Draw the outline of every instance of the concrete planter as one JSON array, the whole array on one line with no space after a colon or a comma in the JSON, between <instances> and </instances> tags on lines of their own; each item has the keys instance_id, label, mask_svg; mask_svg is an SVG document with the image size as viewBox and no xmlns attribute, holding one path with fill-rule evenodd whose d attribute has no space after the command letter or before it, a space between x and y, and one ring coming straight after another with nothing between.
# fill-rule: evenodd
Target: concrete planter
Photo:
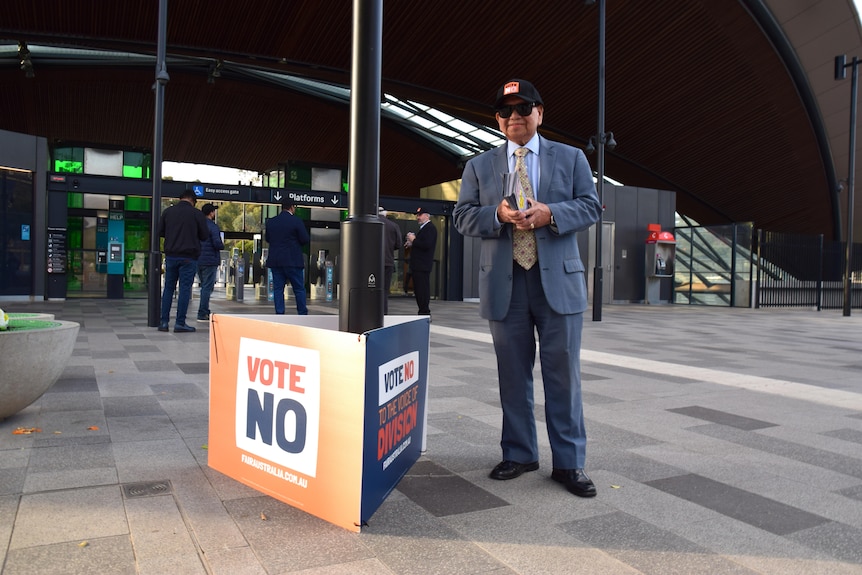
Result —
<instances>
[{"instance_id":1,"label":"concrete planter","mask_svg":"<svg viewBox=\"0 0 862 575\"><path fill-rule=\"evenodd\" d=\"M80 325L74 322L45 320L41 319L19 319L10 314L9 330L0 331L0 419L6 418L20 411L40 398L56 381L62 373L72 353Z\"/></svg>"},{"instance_id":2,"label":"concrete planter","mask_svg":"<svg viewBox=\"0 0 862 575\"><path fill-rule=\"evenodd\" d=\"M33 313L17 312L7 313L10 322L16 322L20 320L54 320L54 314L48 313Z\"/></svg>"}]
</instances>

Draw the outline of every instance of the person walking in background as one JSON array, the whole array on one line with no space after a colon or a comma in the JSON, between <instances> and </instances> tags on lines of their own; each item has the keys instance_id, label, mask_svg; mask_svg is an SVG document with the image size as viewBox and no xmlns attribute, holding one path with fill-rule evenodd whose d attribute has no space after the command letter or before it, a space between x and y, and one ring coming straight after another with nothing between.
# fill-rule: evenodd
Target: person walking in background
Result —
<instances>
[{"instance_id":1,"label":"person walking in background","mask_svg":"<svg viewBox=\"0 0 862 575\"><path fill-rule=\"evenodd\" d=\"M388 314L388 300L395 263L394 252L399 249L401 242L401 232L398 225L387 217L388 213L381 205L378 209L378 216L384 225L384 239L383 243L384 269L384 315Z\"/></svg>"},{"instance_id":2,"label":"person walking in background","mask_svg":"<svg viewBox=\"0 0 862 575\"><path fill-rule=\"evenodd\" d=\"M285 314L284 289L288 281L292 287L298 315L308 315L304 282L305 261L302 248L310 242L309 235L302 220L295 215L295 207L292 200L286 198L282 203L282 210L279 215L266 220L265 238L269 245L269 251L267 259L267 267L272 271L273 283L273 300L276 314Z\"/></svg>"},{"instance_id":3,"label":"person walking in background","mask_svg":"<svg viewBox=\"0 0 862 575\"><path fill-rule=\"evenodd\" d=\"M420 226L419 231L415 233L408 231L405 247L411 248L410 259L410 269L412 277L414 293L420 315L430 315L430 280L437 240L437 230L430 222L430 214L421 206L415 213Z\"/></svg>"},{"instance_id":4,"label":"person walking in background","mask_svg":"<svg viewBox=\"0 0 862 575\"><path fill-rule=\"evenodd\" d=\"M159 221L159 236L164 237L165 269L164 287L162 296L160 322L158 331L168 332L173 297L178 282L177 313L174 328L174 333L195 332L195 328L186 324L186 316L191 296L191 290L197 268L197 261L201 251L201 242L209 237L208 220L200 210L195 209L196 199L193 190L187 190L180 196L180 201L164 210Z\"/></svg>"},{"instance_id":5,"label":"person walking in background","mask_svg":"<svg viewBox=\"0 0 862 575\"><path fill-rule=\"evenodd\" d=\"M216 276L220 263L220 252L225 248L218 225L214 223L217 207L208 202L201 208L201 212L206 216L209 234L207 238L201 242L201 253L198 259L197 271L200 283L200 298L196 321L203 322L208 322L210 318L209 302L214 287Z\"/></svg>"},{"instance_id":6,"label":"person walking in background","mask_svg":"<svg viewBox=\"0 0 862 575\"><path fill-rule=\"evenodd\" d=\"M481 317L488 319L497 359L499 388L503 415L501 444L503 460L489 473L492 479L509 480L540 467L534 410L533 373L538 332L541 369L545 395L545 416L553 460L552 479L563 484L574 496L595 497L596 487L585 472L586 440L581 391L580 354L583 314L587 306L587 288L575 232L587 229L600 219L602 209L588 162L580 149L545 139L536 132L543 121L544 105L539 93L530 82L515 79L505 83L498 91L495 103L496 119L508 142L469 160L464 169L460 193L453 214L456 229L465 236L481 238L479 285ZM512 173L526 199L524 208L511 207L505 198L502 173Z\"/></svg>"}]
</instances>

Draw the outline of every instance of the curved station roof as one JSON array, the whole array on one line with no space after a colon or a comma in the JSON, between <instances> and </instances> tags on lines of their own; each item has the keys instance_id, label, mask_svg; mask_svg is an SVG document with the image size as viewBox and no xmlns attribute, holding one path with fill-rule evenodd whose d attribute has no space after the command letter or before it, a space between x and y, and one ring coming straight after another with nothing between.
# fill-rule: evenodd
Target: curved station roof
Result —
<instances>
[{"instance_id":1,"label":"curved station roof","mask_svg":"<svg viewBox=\"0 0 862 575\"><path fill-rule=\"evenodd\" d=\"M606 154L605 175L628 185L677 191L677 211L705 225L747 221L762 229L839 237L844 226L848 156L851 81L834 79L834 56L862 56L859 16L850 0L683 0L677 1L607 0L605 131L612 131L618 146ZM582 147L597 130L598 2L472 0L468 2L384 2L382 82L384 97L380 146L380 195L416 196L421 187L459 178L465 158L498 143L491 104L501 83L515 76L532 80L545 99L544 135ZM289 161L346 166L349 154L352 5L344 0L258 0L254 2L168 2L164 160L229 166L262 172ZM92 0L3 0L0 9L0 129L48 137L49 141L149 149L153 147L158 1L97 2Z\"/></svg>"}]
</instances>

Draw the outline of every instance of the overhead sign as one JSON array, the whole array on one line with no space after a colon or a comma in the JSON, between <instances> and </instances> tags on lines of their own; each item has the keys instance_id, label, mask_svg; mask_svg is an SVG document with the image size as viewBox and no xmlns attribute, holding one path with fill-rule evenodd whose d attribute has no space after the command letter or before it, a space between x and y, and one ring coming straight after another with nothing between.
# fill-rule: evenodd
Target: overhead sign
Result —
<instances>
[{"instance_id":1,"label":"overhead sign","mask_svg":"<svg viewBox=\"0 0 862 575\"><path fill-rule=\"evenodd\" d=\"M333 207L335 208L346 207L346 197L344 193L340 192L332 192L305 190L301 191L277 189L272 189L271 203L281 203L286 197L292 200L296 205L306 207Z\"/></svg>"},{"instance_id":2,"label":"overhead sign","mask_svg":"<svg viewBox=\"0 0 862 575\"><path fill-rule=\"evenodd\" d=\"M248 194L248 186L225 187L201 184L194 184L192 188L197 198L205 198L203 197L228 201L234 200L239 201L244 201Z\"/></svg>"}]
</instances>

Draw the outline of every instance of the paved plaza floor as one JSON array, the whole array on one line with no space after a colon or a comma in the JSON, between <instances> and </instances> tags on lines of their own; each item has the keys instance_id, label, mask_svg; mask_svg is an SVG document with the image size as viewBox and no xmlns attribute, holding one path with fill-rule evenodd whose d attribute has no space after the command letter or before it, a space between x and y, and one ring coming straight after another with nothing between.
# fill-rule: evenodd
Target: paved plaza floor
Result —
<instances>
[{"instance_id":1,"label":"paved plaza floor","mask_svg":"<svg viewBox=\"0 0 862 575\"><path fill-rule=\"evenodd\" d=\"M72 356L58 383L36 403L0 423L0 574L5 575L71 574L466 575L547 574L862 574L862 312L845 318L840 311L731 309L682 306L604 305L599 323L585 313L582 371L588 442L587 470L597 485L598 497L580 500L552 481L538 363L536 409L542 453L539 470L511 481L492 481L487 474L498 462L501 419L494 356L487 323L479 318L477 303L432 301L427 450L358 534L346 531L242 485L207 466L209 325L195 322L196 334L163 333L147 326L146 300L71 299L61 302L2 302L6 311L41 311L82 324ZM272 304L256 301L228 302L218 294L211 307L215 313L270 313ZM390 313L413 315L417 306L411 298L392 297ZM337 314L338 304L312 299L310 314ZM30 435L13 434L18 427L42 429Z\"/></svg>"}]
</instances>

